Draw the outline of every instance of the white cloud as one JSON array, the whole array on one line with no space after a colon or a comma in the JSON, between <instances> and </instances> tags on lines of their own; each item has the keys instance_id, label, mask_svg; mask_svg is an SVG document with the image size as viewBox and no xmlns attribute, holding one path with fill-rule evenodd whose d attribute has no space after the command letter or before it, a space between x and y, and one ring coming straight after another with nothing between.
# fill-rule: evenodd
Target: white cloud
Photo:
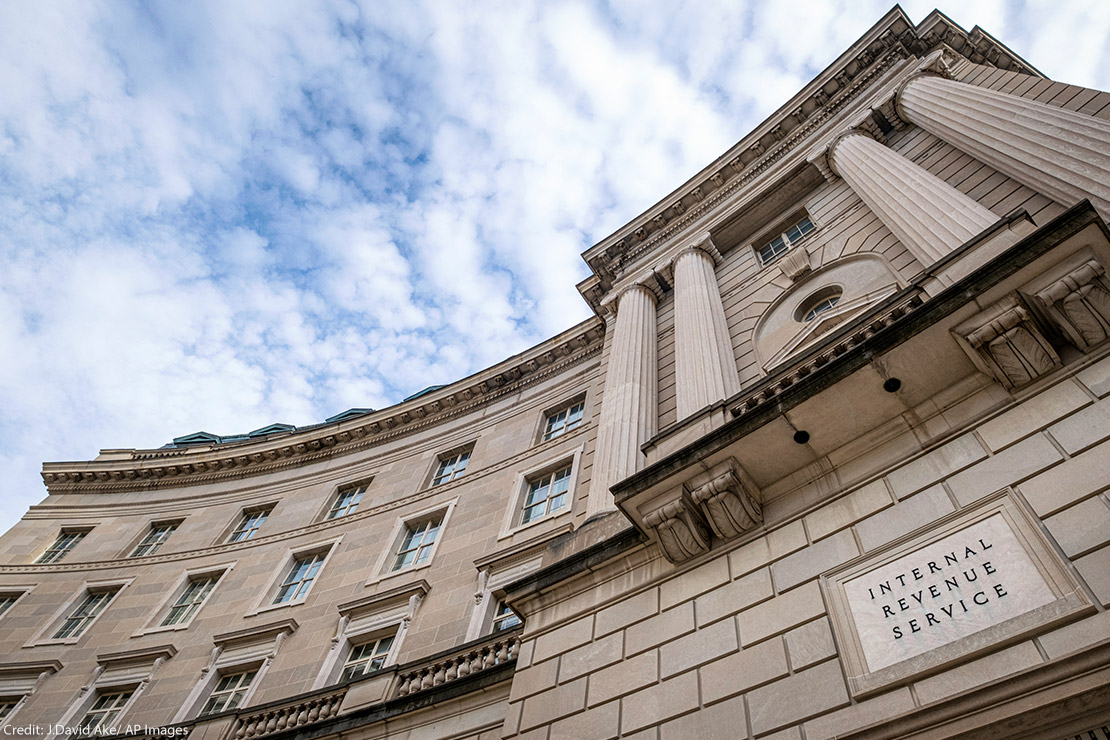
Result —
<instances>
[{"instance_id":1,"label":"white cloud","mask_svg":"<svg viewBox=\"0 0 1110 740\"><path fill-rule=\"evenodd\" d=\"M443 0L397 5L321 0L313 2L258 2L127 5L105 2L7 3L0 12L0 317L0 527L6 527L44 494L37 473L42 460L89 459L100 446L157 446L188 432L242 433L272 421L308 424L352 406L383 407L428 384L450 382L560 331L588 314L573 285L587 274L578 255L707 164L790 96L890 8L877 0L795 3L684 0L650 7L631 0L464 4ZM962 3L951 12L966 27L978 22L1052 77L1110 88L1109 11L1103 2L1029 0L1020 7L999 1ZM906 10L917 20L929 13L933 0L910 0Z\"/></svg>"}]
</instances>

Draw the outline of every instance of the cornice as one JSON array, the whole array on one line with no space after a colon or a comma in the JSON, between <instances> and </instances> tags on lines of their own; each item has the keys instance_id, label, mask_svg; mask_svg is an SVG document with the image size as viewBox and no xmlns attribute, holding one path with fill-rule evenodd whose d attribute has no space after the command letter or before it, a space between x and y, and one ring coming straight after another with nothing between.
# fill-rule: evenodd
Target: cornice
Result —
<instances>
[{"instance_id":1,"label":"cornice","mask_svg":"<svg viewBox=\"0 0 1110 740\"><path fill-rule=\"evenodd\" d=\"M915 28L902 11L895 9L841 58L723 156L653 208L582 254L595 274L578 284L578 289L597 314L604 317L603 299L638 258L690 227L780 161L843 108L860 96L875 80L902 60L920 57L944 46L971 62L1043 76L979 27L968 33L939 12L932 13Z\"/></svg>"},{"instance_id":2,"label":"cornice","mask_svg":"<svg viewBox=\"0 0 1110 740\"><path fill-rule=\"evenodd\" d=\"M190 560L216 555L223 555L272 544L286 544L293 539L318 534L331 529L350 527L382 513L397 509L421 500L452 492L459 487L517 465L520 460L535 455L540 451L564 444L590 432L593 425L588 421L576 429L554 439L543 442L446 484L430 488L424 488L402 497L340 518L317 521L295 528L232 543L222 543L196 549L132 558L46 564L22 564L0 565L0 575L30 575L42 573L80 572L110 569L114 571L127 567L142 567L160 563Z\"/></svg>"},{"instance_id":3,"label":"cornice","mask_svg":"<svg viewBox=\"0 0 1110 740\"><path fill-rule=\"evenodd\" d=\"M45 464L41 475L51 493L110 493L216 483L289 469L374 447L450 421L556 375L601 353L604 325L594 318L518 357L445 388L440 392L363 417L275 439L227 446L216 445L205 450L154 450L134 452L132 459Z\"/></svg>"}]
</instances>

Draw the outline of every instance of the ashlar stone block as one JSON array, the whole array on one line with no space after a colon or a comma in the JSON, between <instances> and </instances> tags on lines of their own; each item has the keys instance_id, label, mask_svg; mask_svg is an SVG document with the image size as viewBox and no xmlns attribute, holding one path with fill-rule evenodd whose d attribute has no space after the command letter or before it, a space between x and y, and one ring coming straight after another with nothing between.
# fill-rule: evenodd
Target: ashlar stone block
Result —
<instances>
[{"instance_id":1,"label":"ashlar stone block","mask_svg":"<svg viewBox=\"0 0 1110 740\"><path fill-rule=\"evenodd\" d=\"M593 672L619 661L622 657L624 636L623 632L615 632L563 654L560 659L559 674L559 682L565 682L587 673Z\"/></svg>"},{"instance_id":2,"label":"ashlar stone block","mask_svg":"<svg viewBox=\"0 0 1110 740\"><path fill-rule=\"evenodd\" d=\"M826 613L825 608L817 581L812 581L789 592L740 612L737 618L739 625L742 646L749 646L767 638L788 631L797 625L811 620Z\"/></svg>"},{"instance_id":3,"label":"ashlar stone block","mask_svg":"<svg viewBox=\"0 0 1110 740\"><path fill-rule=\"evenodd\" d=\"M544 725L553 721L584 709L586 701L587 679L584 677L525 699L520 722L520 730L529 730L540 725Z\"/></svg>"},{"instance_id":4,"label":"ashlar stone block","mask_svg":"<svg viewBox=\"0 0 1110 740\"><path fill-rule=\"evenodd\" d=\"M927 524L953 511L955 507L942 486L937 485L900 502L895 506L878 513L858 523L855 528L864 550L869 551Z\"/></svg>"},{"instance_id":5,"label":"ashlar stone block","mask_svg":"<svg viewBox=\"0 0 1110 740\"><path fill-rule=\"evenodd\" d=\"M656 614L659 610L659 591L655 587L598 611L596 618L595 634L600 637Z\"/></svg>"},{"instance_id":6,"label":"ashlar stone block","mask_svg":"<svg viewBox=\"0 0 1110 740\"><path fill-rule=\"evenodd\" d=\"M987 453L974 435L969 433L957 438L892 472L887 477L896 496L902 499L987 457Z\"/></svg>"},{"instance_id":7,"label":"ashlar stone block","mask_svg":"<svg viewBox=\"0 0 1110 740\"><path fill-rule=\"evenodd\" d=\"M1069 455L1073 455L1086 448L1110 437L1110 398L1107 398L1050 427L1049 432L1052 436Z\"/></svg>"},{"instance_id":8,"label":"ashlar stone block","mask_svg":"<svg viewBox=\"0 0 1110 740\"><path fill-rule=\"evenodd\" d=\"M859 550L851 530L844 530L838 533L772 564L771 570L776 588L780 593L816 577L820 573L859 555Z\"/></svg>"},{"instance_id":9,"label":"ashlar stone block","mask_svg":"<svg viewBox=\"0 0 1110 740\"><path fill-rule=\"evenodd\" d=\"M816 542L854 523L875 512L892 505L894 502L882 479L868 484L830 504L815 511L804 518L806 528L812 541Z\"/></svg>"},{"instance_id":10,"label":"ashlar stone block","mask_svg":"<svg viewBox=\"0 0 1110 740\"><path fill-rule=\"evenodd\" d=\"M693 602L685 602L654 617L631 626L625 632L625 655L632 655L674 639L695 629Z\"/></svg>"},{"instance_id":11,"label":"ashlar stone block","mask_svg":"<svg viewBox=\"0 0 1110 740\"><path fill-rule=\"evenodd\" d=\"M914 708L913 698L907 686L894 691L871 698L859 703L830 713L805 723L806 740L827 740L873 723L883 721L908 711Z\"/></svg>"},{"instance_id":12,"label":"ashlar stone block","mask_svg":"<svg viewBox=\"0 0 1110 740\"><path fill-rule=\"evenodd\" d=\"M1032 475L1064 458L1044 435L1035 435L993 456L954 476L948 480L949 489L961 504L965 506L989 494Z\"/></svg>"},{"instance_id":13,"label":"ashlar stone block","mask_svg":"<svg viewBox=\"0 0 1110 740\"><path fill-rule=\"evenodd\" d=\"M1107 487L1110 483L1110 442L1104 442L1019 485L1020 489L1036 513L1043 517L1053 514Z\"/></svg>"},{"instance_id":14,"label":"ashlar stone block","mask_svg":"<svg viewBox=\"0 0 1110 740\"><path fill-rule=\"evenodd\" d=\"M666 678L735 651L739 648L735 622L731 620L723 620L698 630L691 634L661 646L660 650L661 676Z\"/></svg>"},{"instance_id":15,"label":"ashlar stone block","mask_svg":"<svg viewBox=\"0 0 1110 740\"><path fill-rule=\"evenodd\" d=\"M746 733L747 717L742 696L731 700L722 702L663 724L660 728L660 740L734 740Z\"/></svg>"},{"instance_id":16,"label":"ashlar stone block","mask_svg":"<svg viewBox=\"0 0 1110 740\"><path fill-rule=\"evenodd\" d=\"M769 569L763 568L700 596L694 602L696 617L699 628L718 620L734 614L751 605L770 598L774 595Z\"/></svg>"},{"instance_id":17,"label":"ashlar stone block","mask_svg":"<svg viewBox=\"0 0 1110 740\"><path fill-rule=\"evenodd\" d=\"M610 740L619 736L619 701L613 701L558 721L551 726L548 740L581 740L585 738L600 740Z\"/></svg>"},{"instance_id":18,"label":"ashlar stone block","mask_svg":"<svg viewBox=\"0 0 1110 740\"><path fill-rule=\"evenodd\" d=\"M590 682L588 702L591 707L631 692L659 681L658 655L656 651L650 651L590 675Z\"/></svg>"},{"instance_id":19,"label":"ashlar stone block","mask_svg":"<svg viewBox=\"0 0 1110 740\"><path fill-rule=\"evenodd\" d=\"M820 665L751 691L747 696L752 730L757 736L813 717L848 704L848 694L839 662L832 660Z\"/></svg>"},{"instance_id":20,"label":"ashlar stone block","mask_svg":"<svg viewBox=\"0 0 1110 740\"><path fill-rule=\"evenodd\" d=\"M621 733L625 734L657 724L699 707L697 673L692 671L625 697L621 701L622 706Z\"/></svg>"},{"instance_id":21,"label":"ashlar stone block","mask_svg":"<svg viewBox=\"0 0 1110 740\"><path fill-rule=\"evenodd\" d=\"M593 636L593 615L589 615L537 637L535 643L533 662L540 662L548 658L568 651L591 640Z\"/></svg>"},{"instance_id":22,"label":"ashlar stone block","mask_svg":"<svg viewBox=\"0 0 1110 740\"><path fill-rule=\"evenodd\" d=\"M1058 384L980 426L978 431L981 438L994 453L998 451L1090 403L1090 398L1077 384L1069 380Z\"/></svg>"},{"instance_id":23,"label":"ashlar stone block","mask_svg":"<svg viewBox=\"0 0 1110 740\"><path fill-rule=\"evenodd\" d=\"M1036 639L1051 660L1079 651L1106 640L1110 637L1110 611L1102 611L1082 620L1040 636Z\"/></svg>"},{"instance_id":24,"label":"ashlar stone block","mask_svg":"<svg viewBox=\"0 0 1110 740\"><path fill-rule=\"evenodd\" d=\"M773 530L763 537L741 547L729 554L729 563L734 579L739 577L802 548L808 544L802 521L795 521L790 524Z\"/></svg>"},{"instance_id":25,"label":"ashlar stone block","mask_svg":"<svg viewBox=\"0 0 1110 740\"><path fill-rule=\"evenodd\" d=\"M794 671L800 670L826 659L836 654L836 648L828 619L821 618L786 633L785 639L790 658L790 663Z\"/></svg>"},{"instance_id":26,"label":"ashlar stone block","mask_svg":"<svg viewBox=\"0 0 1110 740\"><path fill-rule=\"evenodd\" d=\"M789 673L783 641L779 639L771 639L703 666L698 670L701 676L702 698L704 703L709 704L741 693L768 682L785 676Z\"/></svg>"},{"instance_id":27,"label":"ashlar stone block","mask_svg":"<svg viewBox=\"0 0 1110 740\"><path fill-rule=\"evenodd\" d=\"M1080 575L1095 594L1100 603L1104 605L1110 604L1110 547L1105 547L1075 561L1075 565Z\"/></svg>"},{"instance_id":28,"label":"ashlar stone block","mask_svg":"<svg viewBox=\"0 0 1110 740\"><path fill-rule=\"evenodd\" d=\"M1077 504L1045 520L1045 524L1065 553L1071 558L1103 546L1110 540L1110 507L1101 496L1096 496Z\"/></svg>"}]
</instances>

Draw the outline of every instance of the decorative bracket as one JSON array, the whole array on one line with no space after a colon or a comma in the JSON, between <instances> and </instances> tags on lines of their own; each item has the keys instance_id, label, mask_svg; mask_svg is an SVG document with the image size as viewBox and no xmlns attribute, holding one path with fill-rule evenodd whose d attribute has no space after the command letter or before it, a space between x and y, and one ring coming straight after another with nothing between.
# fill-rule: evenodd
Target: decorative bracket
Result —
<instances>
[{"instance_id":1,"label":"decorative bracket","mask_svg":"<svg viewBox=\"0 0 1110 740\"><path fill-rule=\"evenodd\" d=\"M978 316L953 330L972 348L972 357L981 368L994 377L1007 389L1025 384L1062 365L1061 360L1043 334L1032 314L1018 294L1012 293Z\"/></svg>"},{"instance_id":2,"label":"decorative bracket","mask_svg":"<svg viewBox=\"0 0 1110 740\"><path fill-rule=\"evenodd\" d=\"M1053 322L1058 325L1069 341L1082 351L1087 351L1110 336L1110 288L1107 284L1104 266L1092 258L1035 294Z\"/></svg>"},{"instance_id":3,"label":"decorative bracket","mask_svg":"<svg viewBox=\"0 0 1110 740\"><path fill-rule=\"evenodd\" d=\"M680 563L708 551L710 538L708 529L699 516L682 496L645 515L643 520L646 527L654 531L666 556L671 562Z\"/></svg>"},{"instance_id":4,"label":"decorative bracket","mask_svg":"<svg viewBox=\"0 0 1110 740\"><path fill-rule=\"evenodd\" d=\"M731 539L760 525L764 518L755 485L744 473L735 459L730 458L705 473L692 479L685 486L716 535L723 539Z\"/></svg>"}]
</instances>

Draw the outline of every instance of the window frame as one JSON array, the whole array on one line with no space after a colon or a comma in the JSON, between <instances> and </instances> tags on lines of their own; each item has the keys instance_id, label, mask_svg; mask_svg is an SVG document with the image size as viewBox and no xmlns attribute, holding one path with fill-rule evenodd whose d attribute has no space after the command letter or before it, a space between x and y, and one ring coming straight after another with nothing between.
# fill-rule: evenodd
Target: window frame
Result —
<instances>
[{"instance_id":1,"label":"window frame","mask_svg":"<svg viewBox=\"0 0 1110 740\"><path fill-rule=\"evenodd\" d=\"M437 488L446 486L464 477L473 457L475 442L468 443L437 454L431 467L425 488ZM465 454L466 460L461 469L457 467L457 463L445 477L444 472L444 466L448 463L459 458Z\"/></svg>"},{"instance_id":2,"label":"window frame","mask_svg":"<svg viewBox=\"0 0 1110 740\"><path fill-rule=\"evenodd\" d=\"M72 527L62 526L51 544L32 562L36 565L46 565L59 563L71 554L73 550L77 548L89 533L94 529L90 526ZM68 547L60 550L55 546L68 534L79 535ZM57 550L60 554L47 560L48 554Z\"/></svg>"},{"instance_id":3,"label":"window frame","mask_svg":"<svg viewBox=\"0 0 1110 740\"><path fill-rule=\"evenodd\" d=\"M509 501L498 540L510 538L525 530L563 519L574 511L574 501L578 487L584 443L562 454L547 459L517 473L511 488L513 495L507 497ZM557 472L568 466L570 471L566 495L566 503L560 508L525 522L523 518L525 506L531 483L539 477Z\"/></svg>"},{"instance_id":4,"label":"window frame","mask_svg":"<svg viewBox=\"0 0 1110 740\"><path fill-rule=\"evenodd\" d=\"M126 712L137 696L137 686L112 686L95 689L92 699L88 706L83 709L80 719L71 726L85 728L84 723L96 709L96 705L101 699L111 696L124 696L123 702L107 709L112 710L117 710L113 716L112 720L119 720ZM97 730L105 724L103 718L88 729L83 730L82 734L86 733L90 736L98 735ZM111 728L120 726L116 723L105 726Z\"/></svg>"},{"instance_id":5,"label":"window frame","mask_svg":"<svg viewBox=\"0 0 1110 740\"><path fill-rule=\"evenodd\" d=\"M339 667L337 683L344 683L357 680L392 665L395 661L401 629L399 622L390 629L384 629L347 637L347 657L343 659ZM378 645L388 637L389 641L383 654L375 652L365 665L371 665L375 658L380 656L382 660L378 667L371 670L364 670L355 675L346 675L349 668L352 664L351 655L358 649L371 643Z\"/></svg>"},{"instance_id":6,"label":"window frame","mask_svg":"<svg viewBox=\"0 0 1110 740\"><path fill-rule=\"evenodd\" d=\"M777 222L775 226L760 233L751 242L751 247L757 264L762 268L773 264L786 254L807 241L819 230L820 225L805 208L794 210L791 215ZM808 221L811 228L801 233L799 238L792 240L788 235L804 221ZM774 252L768 259L764 259L763 251L779 240L783 243L783 249Z\"/></svg>"},{"instance_id":7,"label":"window frame","mask_svg":"<svg viewBox=\"0 0 1110 740\"><path fill-rule=\"evenodd\" d=\"M412 574L429 567L434 561L440 545L443 542L450 519L458 498L405 515L396 516L391 536L386 540L389 544L380 555L372 576L366 582L367 586L389 578ZM409 525L416 524L431 520L437 517L441 518L435 542L430 547L430 551L424 562L411 564L397 569L392 568L407 534Z\"/></svg>"},{"instance_id":8,"label":"window frame","mask_svg":"<svg viewBox=\"0 0 1110 740\"><path fill-rule=\"evenodd\" d=\"M330 503L319 517L319 521L331 521L341 519L354 514L358 512L358 508L362 503L373 478L368 478L354 482L346 483L339 486L329 500ZM341 506L340 505L348 494L357 497L354 502Z\"/></svg>"},{"instance_id":9,"label":"window frame","mask_svg":"<svg viewBox=\"0 0 1110 740\"><path fill-rule=\"evenodd\" d=\"M7 607L0 610L0 620L10 613L21 600L35 588L38 584L30 584L26 585L0 585L0 600L13 599Z\"/></svg>"},{"instance_id":10,"label":"window frame","mask_svg":"<svg viewBox=\"0 0 1110 740\"><path fill-rule=\"evenodd\" d=\"M240 512L239 517L221 537L219 541L220 544L236 544L251 541L272 514L277 504L274 502L266 504L243 508ZM262 513L262 521L252 528L244 530L244 526L250 518ZM236 539L235 535L241 531L250 531L249 536Z\"/></svg>"},{"instance_id":11,"label":"window frame","mask_svg":"<svg viewBox=\"0 0 1110 740\"><path fill-rule=\"evenodd\" d=\"M259 595L253 606L246 612L247 616L279 609L294 607L305 603L326 570L327 566L343 539L343 535L331 539L286 549L279 563L273 570L265 588ZM323 553L323 557L309 585L299 597L282 602L274 603L279 591L290 574L296 562L301 559Z\"/></svg>"},{"instance_id":12,"label":"window frame","mask_svg":"<svg viewBox=\"0 0 1110 740\"><path fill-rule=\"evenodd\" d=\"M251 667L247 665L231 667L227 670L217 671L212 687L205 696L198 712L196 718L208 718L226 712L235 711L245 706L249 700L260 678L261 664ZM225 705L216 711L206 711L207 706L220 691L219 687L224 678L245 676L249 674L250 678L246 686L236 686L229 689L224 689L222 693L234 695L240 689L244 689L235 705L230 707Z\"/></svg>"},{"instance_id":13,"label":"window frame","mask_svg":"<svg viewBox=\"0 0 1110 740\"><path fill-rule=\"evenodd\" d=\"M544 410L537 434L537 444L542 444L562 438L584 427L587 421L587 414L586 393L582 392L553 407L548 408ZM565 423L556 434L550 435L549 429L552 418L564 412L568 412L574 408L580 405L582 409L576 426L567 431Z\"/></svg>"},{"instance_id":14,"label":"window frame","mask_svg":"<svg viewBox=\"0 0 1110 740\"><path fill-rule=\"evenodd\" d=\"M152 556L156 554L182 523L183 519L156 520L149 523L145 532L125 550L126 554L122 559L129 559ZM155 534L163 529L169 530L159 539L151 539ZM139 548L154 546L148 551L138 553Z\"/></svg>"},{"instance_id":15,"label":"window frame","mask_svg":"<svg viewBox=\"0 0 1110 740\"><path fill-rule=\"evenodd\" d=\"M181 572L174 587L167 592L165 596L149 613L143 627L133 635L137 637L142 635L183 630L189 628L203 609L211 600L225 579L235 566L236 562L222 564L190 569ZM215 581L202 600L185 621L170 625L164 623L181 598L188 590L192 582L214 577Z\"/></svg>"},{"instance_id":16,"label":"window frame","mask_svg":"<svg viewBox=\"0 0 1110 740\"><path fill-rule=\"evenodd\" d=\"M71 595L34 636L24 646L31 647L42 645L66 645L75 644L85 636L93 626L109 609L134 580L133 576L127 579L118 579L107 581L86 581L78 588ZM114 590L114 594L100 611L89 620L79 634L62 638L53 637L60 630L70 614L76 611L90 594Z\"/></svg>"}]
</instances>

